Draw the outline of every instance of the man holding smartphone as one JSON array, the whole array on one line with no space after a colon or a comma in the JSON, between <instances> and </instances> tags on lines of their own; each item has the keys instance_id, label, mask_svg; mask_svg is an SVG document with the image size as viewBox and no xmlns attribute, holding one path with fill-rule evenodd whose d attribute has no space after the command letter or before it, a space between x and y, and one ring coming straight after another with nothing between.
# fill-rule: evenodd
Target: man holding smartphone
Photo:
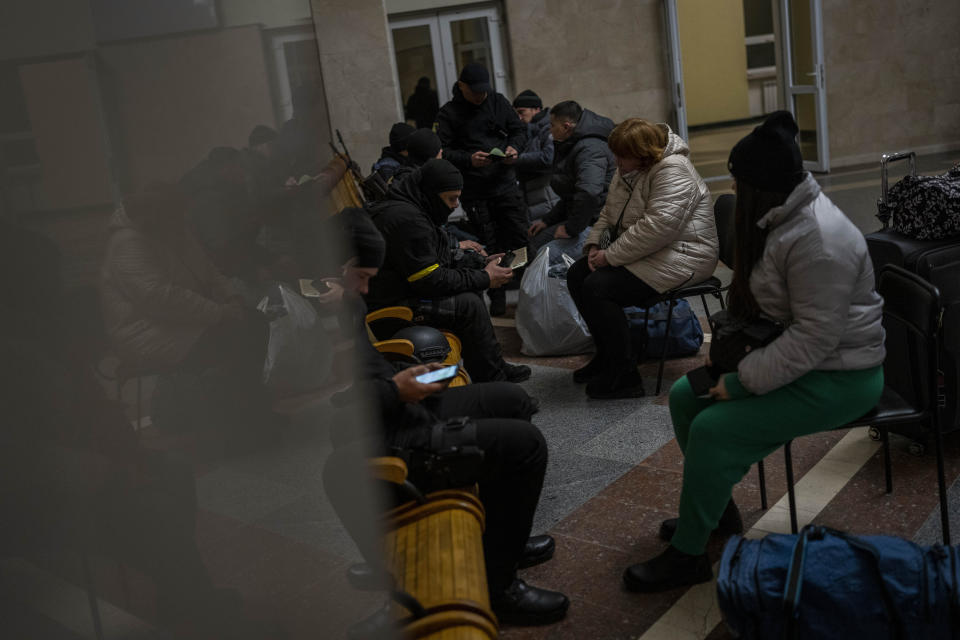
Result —
<instances>
[{"instance_id":1,"label":"man holding smartphone","mask_svg":"<svg viewBox=\"0 0 960 640\"><path fill-rule=\"evenodd\" d=\"M563 594L528 585L515 574L518 567L534 566L551 558L556 544L550 536L529 537L546 470L547 445L539 429L528 421L539 405L519 386L505 382L478 383L448 390L449 379L426 383L417 378L444 368L439 362L396 370L372 345L364 334L356 339L358 375L348 397L358 403L372 403L379 423L377 448L389 447L412 453L429 452L436 427L453 419L465 426L456 447L482 450L482 460L470 468L466 483L477 482L486 513L486 527L483 538L491 606L500 621L516 624L546 624L563 618L570 602ZM365 523L351 488L370 480L360 474L366 473L362 443L343 444L359 434L330 433L334 442L340 442L324 469L324 487L340 518L367 557L375 556L376 549L363 546L378 544L364 534ZM350 303L352 293L361 319L366 315L362 302L354 296L367 293L369 281L376 276L389 245L362 211L349 208L337 216L353 253L343 267L344 303ZM445 487L449 478L437 477L435 471L418 467L413 454L408 478L423 492Z\"/></svg>"},{"instance_id":2,"label":"man holding smartphone","mask_svg":"<svg viewBox=\"0 0 960 640\"><path fill-rule=\"evenodd\" d=\"M468 63L462 69L451 100L441 107L437 117L437 133L443 146L443 157L453 163L464 176L463 207L489 253L495 253L526 246L526 206L519 188L514 165L518 158L518 150L525 147L527 134L526 127L507 98L492 89L488 70L480 63ZM490 316L501 316L505 314L506 298L504 289L491 289L488 293L490 300Z\"/></svg>"},{"instance_id":3,"label":"man holding smartphone","mask_svg":"<svg viewBox=\"0 0 960 640\"><path fill-rule=\"evenodd\" d=\"M395 181L384 200L367 205L373 222L386 240L386 254L382 269L371 281L365 298L371 310L398 304L413 308L416 321L454 332L462 341L465 367L473 380L481 382L502 380L520 382L530 377L530 367L506 363L481 296L484 290L498 290L513 277L513 271L500 263L501 254L489 255L475 243L455 241L442 226L457 205L464 186L462 174L445 159L433 159Z\"/></svg>"}]
</instances>

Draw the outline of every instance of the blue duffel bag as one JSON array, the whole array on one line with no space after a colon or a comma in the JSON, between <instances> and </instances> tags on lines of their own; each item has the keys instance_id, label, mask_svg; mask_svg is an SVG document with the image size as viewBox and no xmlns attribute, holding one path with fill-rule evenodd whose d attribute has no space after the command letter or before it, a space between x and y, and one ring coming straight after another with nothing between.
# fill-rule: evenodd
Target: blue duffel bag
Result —
<instances>
[{"instance_id":1,"label":"blue duffel bag","mask_svg":"<svg viewBox=\"0 0 960 640\"><path fill-rule=\"evenodd\" d=\"M686 299L678 299L675 303L671 314L669 339L666 335L668 303L664 302L651 306L648 315L643 307L628 307L623 310L627 315L629 328L635 352L642 354L646 357L659 359L663 351L664 341L668 339L666 358L674 358L695 355L703 344L704 334L698 318Z\"/></svg>"},{"instance_id":2,"label":"blue duffel bag","mask_svg":"<svg viewBox=\"0 0 960 640\"><path fill-rule=\"evenodd\" d=\"M946 640L960 637L960 552L955 548L936 545L926 548L899 538L883 536L855 536L810 524L797 535L772 535L752 541L735 535L725 546L718 573L717 588L719 605L733 634L742 640L761 639L817 639L868 640L903 639Z\"/></svg>"}]
</instances>

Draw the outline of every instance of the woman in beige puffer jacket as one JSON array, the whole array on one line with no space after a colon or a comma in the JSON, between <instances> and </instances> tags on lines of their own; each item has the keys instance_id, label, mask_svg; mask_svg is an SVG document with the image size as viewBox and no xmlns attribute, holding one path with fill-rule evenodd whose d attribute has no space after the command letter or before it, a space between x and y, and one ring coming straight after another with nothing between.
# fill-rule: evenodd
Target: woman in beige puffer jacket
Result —
<instances>
[{"instance_id":1,"label":"woman in beige puffer jacket","mask_svg":"<svg viewBox=\"0 0 960 640\"><path fill-rule=\"evenodd\" d=\"M704 281L713 274L718 260L718 241L709 190L690 161L688 145L664 124L655 124L634 117L618 125L610 135L609 144L617 160L618 169L612 181L605 205L585 244L586 256L573 265L567 276L571 295L594 337L597 352L591 363L573 373L575 382L587 382L587 394L594 398L640 397L644 393L641 379L635 368L636 358L632 352L627 322L622 310L626 306L646 306L667 290ZM609 235L613 241L602 249L603 237Z\"/></svg>"}]
</instances>

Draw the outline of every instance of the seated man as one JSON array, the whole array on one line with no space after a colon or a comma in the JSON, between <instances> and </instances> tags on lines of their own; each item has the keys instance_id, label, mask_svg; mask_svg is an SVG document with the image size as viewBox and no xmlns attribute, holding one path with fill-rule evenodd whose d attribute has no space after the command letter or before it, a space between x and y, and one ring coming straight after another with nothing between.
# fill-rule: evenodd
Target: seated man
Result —
<instances>
[{"instance_id":1,"label":"seated man","mask_svg":"<svg viewBox=\"0 0 960 640\"><path fill-rule=\"evenodd\" d=\"M365 395L364 400L373 400L379 428L373 431L371 451L403 455L409 460L410 480L424 492L476 481L487 516L483 542L491 605L500 621L516 624L543 624L562 619L570 602L563 594L530 586L516 576L516 568L535 565L552 558L554 543L550 536L529 537L547 465L547 446L540 431L528 421L537 404L518 386L500 381L446 390L444 382L425 384L415 378L440 364L415 366L397 372L373 347L364 334L357 339L358 383L347 396ZM324 470L324 485L337 513L368 559L377 558L376 540L370 537L370 520L364 521L356 495L358 485L370 484L364 473L362 434L350 433L333 437L341 446L334 451ZM350 208L337 217L348 237L344 243L353 254L343 266L344 303L356 305L360 326L365 310L355 294L367 294L369 280L375 277L388 247L365 213ZM454 481L417 463L418 452L429 451L435 427L458 415L471 418L472 434L458 444L479 447L485 454L475 470Z\"/></svg>"},{"instance_id":2,"label":"seated man","mask_svg":"<svg viewBox=\"0 0 960 640\"><path fill-rule=\"evenodd\" d=\"M371 310L397 304L412 307L416 321L453 331L462 341L465 365L473 380L480 382L500 380L519 382L530 377L530 367L506 363L481 296L484 290L500 287L512 278L512 271L498 264L500 255L485 256L477 243L466 240L456 245L442 226L457 205L463 184L461 173L446 160L433 158L392 185L386 199L368 206L375 225L388 241L383 270L370 284L370 291L366 298Z\"/></svg>"},{"instance_id":3,"label":"seated man","mask_svg":"<svg viewBox=\"0 0 960 640\"><path fill-rule=\"evenodd\" d=\"M549 245L558 258L560 251L575 259L580 257L590 226L596 221L605 202L608 189L616 168L614 157L606 142L615 125L611 120L583 108L575 101L563 101L550 110L550 127L554 142L554 160L551 186L560 199L542 219L533 223L529 229L531 254L536 255L543 246Z\"/></svg>"}]
</instances>

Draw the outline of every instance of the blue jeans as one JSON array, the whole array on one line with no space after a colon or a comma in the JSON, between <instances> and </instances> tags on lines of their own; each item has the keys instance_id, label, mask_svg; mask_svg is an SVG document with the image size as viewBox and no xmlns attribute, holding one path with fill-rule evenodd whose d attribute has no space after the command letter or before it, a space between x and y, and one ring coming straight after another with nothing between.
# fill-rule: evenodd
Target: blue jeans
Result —
<instances>
[{"instance_id":1,"label":"blue jeans","mask_svg":"<svg viewBox=\"0 0 960 640\"><path fill-rule=\"evenodd\" d=\"M560 223L549 226L535 236L530 242L529 256L535 257L543 247L549 247L551 252L550 265L557 264L562 260L560 255L565 254L576 260L581 257L585 241L592 228L587 226L577 237L555 239L554 234Z\"/></svg>"}]
</instances>

